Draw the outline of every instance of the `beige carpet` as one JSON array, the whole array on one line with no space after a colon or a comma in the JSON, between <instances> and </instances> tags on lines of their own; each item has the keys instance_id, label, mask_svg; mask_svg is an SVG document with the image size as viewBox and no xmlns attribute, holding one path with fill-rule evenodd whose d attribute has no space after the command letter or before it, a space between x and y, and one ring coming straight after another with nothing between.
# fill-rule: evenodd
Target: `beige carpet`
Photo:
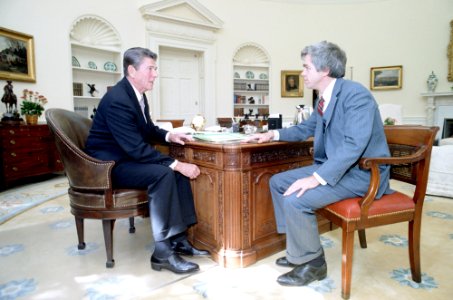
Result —
<instances>
[{"instance_id":1,"label":"beige carpet","mask_svg":"<svg viewBox=\"0 0 453 300\"><path fill-rule=\"evenodd\" d=\"M149 263L151 245L149 219L137 219L136 234L129 234L127 220L118 221L115 228L114 253L116 264L113 269L105 269L105 253L101 222L88 220L85 227L87 247L84 251L77 250L77 239L74 220L69 210L67 195L63 195L31 209L0 225L0 299L242 299L341 299L340 274L341 244L341 232L338 230L321 235L328 264L328 278L305 287L282 287L276 283L276 277L289 270L274 264L275 259L282 256L283 252L278 253L244 269L223 269L207 258L190 258L201 265L201 271L192 275L176 275L166 271L158 272L151 270ZM453 199L428 196L424 209L421 252L423 280L419 285L410 280L406 234L406 225L397 224L367 231L368 249L361 249L356 241L354 259L351 299L431 299L451 299L453 292ZM408 186L394 186L399 190L406 190Z\"/></svg>"}]
</instances>

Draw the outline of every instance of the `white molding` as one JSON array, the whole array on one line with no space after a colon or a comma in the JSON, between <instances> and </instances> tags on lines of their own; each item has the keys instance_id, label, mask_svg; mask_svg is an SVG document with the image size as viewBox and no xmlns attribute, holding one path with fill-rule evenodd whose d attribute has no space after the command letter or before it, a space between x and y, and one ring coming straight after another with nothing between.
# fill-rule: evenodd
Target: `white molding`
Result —
<instances>
[{"instance_id":1,"label":"white molding","mask_svg":"<svg viewBox=\"0 0 453 300\"><path fill-rule=\"evenodd\" d=\"M101 50L114 51L119 51L121 44L121 39L119 34L115 27L103 18L96 15L88 14L79 17L71 24L70 33L70 39L72 44L81 46L97 48Z\"/></svg>"},{"instance_id":2,"label":"white molding","mask_svg":"<svg viewBox=\"0 0 453 300\"><path fill-rule=\"evenodd\" d=\"M223 21L205 7L195 0L164 0L158 2L142 6L140 10L145 19L162 20L179 24L183 26L191 26L202 27L208 29L216 30L223 27ZM185 5L191 8L203 18L197 20L193 19L188 19L179 15L175 15L171 13L171 8L186 6Z\"/></svg>"},{"instance_id":3,"label":"white molding","mask_svg":"<svg viewBox=\"0 0 453 300\"><path fill-rule=\"evenodd\" d=\"M207 121L207 124L216 124L216 105L215 101L208 101L208 99L216 99L215 89L216 77L215 69L217 52L215 47L216 35L217 30L223 26L223 22L216 16L195 0L166 0L143 6L139 9L146 21L147 42L150 49L159 55L160 47L169 47L179 49L186 49L202 53L203 61L200 65L200 72L203 76L204 81L202 87L200 104L201 110ZM152 111L154 116L160 116L160 91L159 80L152 91ZM186 10L190 10L187 16L200 15L202 20L188 19L172 15L172 8L179 9L179 12Z\"/></svg>"}]
</instances>

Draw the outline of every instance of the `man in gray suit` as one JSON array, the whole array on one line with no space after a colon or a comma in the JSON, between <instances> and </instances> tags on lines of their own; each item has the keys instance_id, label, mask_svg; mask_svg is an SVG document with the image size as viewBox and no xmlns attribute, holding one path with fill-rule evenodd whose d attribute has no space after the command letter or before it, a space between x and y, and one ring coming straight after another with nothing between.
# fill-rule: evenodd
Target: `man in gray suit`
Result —
<instances>
[{"instance_id":1,"label":"man in gray suit","mask_svg":"<svg viewBox=\"0 0 453 300\"><path fill-rule=\"evenodd\" d=\"M294 268L290 271L278 277L277 281L282 285L297 286L306 285L313 281L324 279L327 275L327 267L319 236L315 211L320 208L346 198L362 196L367 192L370 176L369 171L361 170L357 164L362 157L390 156L377 103L369 91L359 83L344 79L346 60L346 53L333 43L324 41L304 48L301 54L303 62L303 70L301 75L307 88L318 90L319 98L316 103L316 107L308 120L296 126L254 135L247 139L248 142L254 141L260 143L273 140L294 141L302 141L314 136L314 165L291 170L274 175L270 180L270 186L274 207L278 233L286 233L286 256L276 260L277 265ZM391 193L389 186L389 166L382 166L378 199L385 193Z\"/></svg>"}]
</instances>

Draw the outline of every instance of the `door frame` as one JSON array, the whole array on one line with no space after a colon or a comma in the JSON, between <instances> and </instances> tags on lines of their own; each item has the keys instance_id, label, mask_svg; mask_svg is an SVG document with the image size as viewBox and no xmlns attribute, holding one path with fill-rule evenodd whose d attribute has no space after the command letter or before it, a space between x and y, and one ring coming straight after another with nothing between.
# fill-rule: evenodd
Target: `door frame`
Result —
<instances>
[{"instance_id":1,"label":"door frame","mask_svg":"<svg viewBox=\"0 0 453 300\"><path fill-rule=\"evenodd\" d=\"M215 65L216 49L213 44L195 41L177 40L165 37L158 37L150 35L148 37L148 42L149 48L159 56L159 54L161 47L173 48L181 50L185 49L202 53L201 62L199 63L200 85L200 97L199 102L200 106L203 110L204 116L207 122L207 125L214 125L216 122L216 101L207 101L207 99L216 99L215 94ZM160 84L158 79L149 95L148 95L151 100L152 114L154 119L159 118L160 116ZM159 68L159 57L157 60L157 65Z\"/></svg>"}]
</instances>

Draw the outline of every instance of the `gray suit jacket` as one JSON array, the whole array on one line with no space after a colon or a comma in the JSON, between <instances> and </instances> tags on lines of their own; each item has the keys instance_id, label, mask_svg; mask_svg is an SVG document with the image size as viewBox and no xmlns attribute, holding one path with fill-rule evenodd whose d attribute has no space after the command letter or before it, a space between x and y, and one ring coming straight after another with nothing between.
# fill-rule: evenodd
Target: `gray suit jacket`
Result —
<instances>
[{"instance_id":1,"label":"gray suit jacket","mask_svg":"<svg viewBox=\"0 0 453 300\"><path fill-rule=\"evenodd\" d=\"M363 157L375 157L390 156L385 134L377 103L369 91L359 83L342 79L337 79L333 91L331 100L326 110L322 116L315 110L307 121L295 126L279 130L280 140L289 141L301 141L314 136L314 164L319 166L316 171L329 185L334 186L340 184L359 196L363 196L368 188L370 177L370 172L359 168L358 161ZM385 193L390 193L389 184L389 166L380 166L381 175L380 186L377 196L379 198Z\"/></svg>"}]
</instances>

